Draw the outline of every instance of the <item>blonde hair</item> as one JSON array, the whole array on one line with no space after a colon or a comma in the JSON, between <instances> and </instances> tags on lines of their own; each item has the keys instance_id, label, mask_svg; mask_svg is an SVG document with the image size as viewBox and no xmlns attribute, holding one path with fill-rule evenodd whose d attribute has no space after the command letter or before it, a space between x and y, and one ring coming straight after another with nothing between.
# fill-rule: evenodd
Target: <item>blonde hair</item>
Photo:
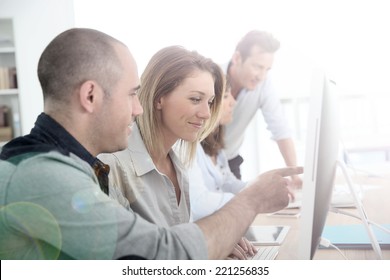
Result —
<instances>
[{"instance_id":1,"label":"blonde hair","mask_svg":"<svg viewBox=\"0 0 390 280\"><path fill-rule=\"evenodd\" d=\"M204 128L200 131L197 141L191 143L180 139L178 149L184 164L190 164L194 157L196 150L197 142L202 140L214 129L217 124L225 85L225 78L221 69L217 64L210 59L206 58L194 51L190 51L180 46L170 46L160 50L152 57L141 76L141 87L139 93L140 102L144 110L143 114L138 116L136 120L142 137L149 154L155 153L160 155L163 150L163 145L158 136L161 135L160 126L161 120L156 109L156 103L161 97L170 93L180 85L183 81L197 70L206 71L210 73L214 80L214 86L215 96L214 100L210 106L211 117L206 121Z\"/></svg>"}]
</instances>

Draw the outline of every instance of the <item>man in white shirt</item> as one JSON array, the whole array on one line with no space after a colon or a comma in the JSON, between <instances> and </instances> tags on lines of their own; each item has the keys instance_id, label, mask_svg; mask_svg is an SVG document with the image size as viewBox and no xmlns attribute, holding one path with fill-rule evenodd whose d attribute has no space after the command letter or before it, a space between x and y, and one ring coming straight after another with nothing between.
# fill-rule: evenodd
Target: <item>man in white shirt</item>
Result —
<instances>
[{"instance_id":1,"label":"man in white shirt","mask_svg":"<svg viewBox=\"0 0 390 280\"><path fill-rule=\"evenodd\" d=\"M262 31L253 30L246 34L238 44L234 53L229 63L224 69L230 80L231 86L231 92L236 101L232 122L226 126L225 142L226 148L226 154L229 160L229 166L237 178L241 178L240 166L244 159L238 154L241 146L243 145L245 130L259 108L261 110L267 125L267 129L271 131L273 140L277 142L280 151L287 166L296 166L297 162L295 149L290 129L288 126L280 101L272 84L271 79L267 75L272 66L274 58L274 53L279 49L280 43L269 33ZM301 187L302 181L299 176L292 176L292 184L297 187Z\"/></svg>"}]
</instances>

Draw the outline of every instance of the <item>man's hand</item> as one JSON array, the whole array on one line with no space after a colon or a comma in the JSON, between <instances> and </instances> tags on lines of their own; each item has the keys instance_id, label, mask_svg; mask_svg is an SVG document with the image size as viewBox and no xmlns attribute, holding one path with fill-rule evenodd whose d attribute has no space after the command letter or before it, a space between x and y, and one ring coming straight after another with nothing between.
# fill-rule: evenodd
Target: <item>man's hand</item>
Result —
<instances>
[{"instance_id":1,"label":"man's hand","mask_svg":"<svg viewBox=\"0 0 390 280\"><path fill-rule=\"evenodd\" d=\"M287 167L285 168L271 170L262 174L258 176L248 184L248 187L241 192L246 192L252 198L249 199L255 208L258 213L269 213L278 211L282 209L288 205L289 201L289 195L290 191L287 189L291 181L285 177L297 175L303 173L303 167Z\"/></svg>"},{"instance_id":2,"label":"man's hand","mask_svg":"<svg viewBox=\"0 0 390 280\"><path fill-rule=\"evenodd\" d=\"M239 260L245 260L255 255L257 251L256 247L251 243L244 236L236 245L233 250L231 254L228 257L228 259Z\"/></svg>"},{"instance_id":3,"label":"man's hand","mask_svg":"<svg viewBox=\"0 0 390 280\"><path fill-rule=\"evenodd\" d=\"M303 182L302 181L301 177L298 176L298 175L295 175L291 176L291 182L290 184L293 189L301 189L302 187Z\"/></svg>"},{"instance_id":4,"label":"man's hand","mask_svg":"<svg viewBox=\"0 0 390 280\"><path fill-rule=\"evenodd\" d=\"M284 177L301 174L303 171L303 167L287 167L266 172L256 177L253 181L249 182L247 186L220 209L213 214L195 222L200 228L204 234L208 249L210 259L225 259L228 255L232 253L234 247L244 235L250 225L259 213L275 212L285 207L289 203L288 190L287 191L288 180ZM224 242L220 242L221 236L224 236Z\"/></svg>"}]
</instances>

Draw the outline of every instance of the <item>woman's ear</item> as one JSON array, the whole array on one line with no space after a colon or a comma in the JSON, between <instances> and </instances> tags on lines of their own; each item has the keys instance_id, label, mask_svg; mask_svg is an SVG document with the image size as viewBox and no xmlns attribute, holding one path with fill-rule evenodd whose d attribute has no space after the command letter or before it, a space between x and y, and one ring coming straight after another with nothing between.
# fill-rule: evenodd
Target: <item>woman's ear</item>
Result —
<instances>
[{"instance_id":1,"label":"woman's ear","mask_svg":"<svg viewBox=\"0 0 390 280\"><path fill-rule=\"evenodd\" d=\"M93 112L97 99L97 92L98 88L97 84L93 81L86 81L80 86L79 91L79 97L80 105L88 112Z\"/></svg>"},{"instance_id":2,"label":"woman's ear","mask_svg":"<svg viewBox=\"0 0 390 280\"><path fill-rule=\"evenodd\" d=\"M162 98L161 96L159 100L156 100L155 105L155 106L157 110L161 110L162 108Z\"/></svg>"},{"instance_id":3,"label":"woman's ear","mask_svg":"<svg viewBox=\"0 0 390 280\"><path fill-rule=\"evenodd\" d=\"M236 65L237 64L241 63L242 58L240 52L236 51L235 51L232 57L232 63Z\"/></svg>"}]
</instances>

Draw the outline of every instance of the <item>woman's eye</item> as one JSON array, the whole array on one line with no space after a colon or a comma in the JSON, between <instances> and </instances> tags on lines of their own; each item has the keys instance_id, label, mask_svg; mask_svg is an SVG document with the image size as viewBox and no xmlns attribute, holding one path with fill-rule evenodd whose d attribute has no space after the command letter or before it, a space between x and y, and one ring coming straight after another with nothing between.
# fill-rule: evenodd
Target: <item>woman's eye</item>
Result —
<instances>
[{"instance_id":1,"label":"woman's eye","mask_svg":"<svg viewBox=\"0 0 390 280\"><path fill-rule=\"evenodd\" d=\"M199 98L190 98L191 101L195 103L198 103L202 100Z\"/></svg>"}]
</instances>

